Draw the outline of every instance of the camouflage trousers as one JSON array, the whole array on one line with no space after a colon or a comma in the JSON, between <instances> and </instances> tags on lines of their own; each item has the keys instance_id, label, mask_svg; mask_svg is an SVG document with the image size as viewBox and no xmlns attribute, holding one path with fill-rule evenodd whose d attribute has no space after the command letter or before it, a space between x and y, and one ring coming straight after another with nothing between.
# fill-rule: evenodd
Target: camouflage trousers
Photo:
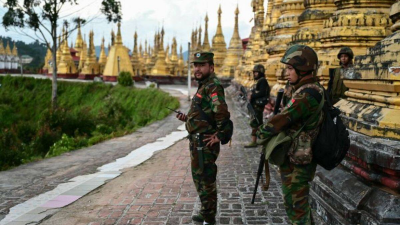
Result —
<instances>
[{"instance_id":1,"label":"camouflage trousers","mask_svg":"<svg viewBox=\"0 0 400 225\"><path fill-rule=\"evenodd\" d=\"M204 167L202 171L199 165L199 157L197 149L197 145L196 141L190 141L191 163L191 167L193 180L198 194L200 198L201 203L201 207L200 214L204 217L207 222L214 222L217 210L217 183L216 185L217 168L216 161L218 157L220 150L220 144L215 144L210 147L203 147L203 157Z\"/></svg>"},{"instance_id":2,"label":"camouflage trousers","mask_svg":"<svg viewBox=\"0 0 400 225\"><path fill-rule=\"evenodd\" d=\"M288 216L292 224L297 225L307 225L314 224L311 213L311 208L309 202L309 192L310 186L309 182L313 180L315 174L316 168L316 163L313 162L309 164L303 165L296 165L290 162L287 157L284 164L280 166L280 170L282 182L282 188L285 208Z\"/></svg>"},{"instance_id":3,"label":"camouflage trousers","mask_svg":"<svg viewBox=\"0 0 400 225\"><path fill-rule=\"evenodd\" d=\"M252 127L252 131L251 136L256 136L256 132L257 132L259 126L263 124L263 110L265 109L258 106L253 105L254 110L255 112L255 116L256 118L252 118L250 121L250 126ZM259 122L257 122L258 119ZM257 118L257 120L255 119Z\"/></svg>"}]
</instances>

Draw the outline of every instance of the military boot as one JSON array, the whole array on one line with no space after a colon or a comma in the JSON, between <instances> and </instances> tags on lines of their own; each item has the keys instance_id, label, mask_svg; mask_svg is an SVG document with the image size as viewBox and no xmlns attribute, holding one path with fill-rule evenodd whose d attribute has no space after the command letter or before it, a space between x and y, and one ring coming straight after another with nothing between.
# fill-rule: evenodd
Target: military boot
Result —
<instances>
[{"instance_id":1,"label":"military boot","mask_svg":"<svg viewBox=\"0 0 400 225\"><path fill-rule=\"evenodd\" d=\"M247 148L256 148L258 146L256 142L251 142L243 147Z\"/></svg>"},{"instance_id":2,"label":"military boot","mask_svg":"<svg viewBox=\"0 0 400 225\"><path fill-rule=\"evenodd\" d=\"M198 222L204 222L204 217L200 214L196 215L194 215L192 216L192 220Z\"/></svg>"}]
</instances>

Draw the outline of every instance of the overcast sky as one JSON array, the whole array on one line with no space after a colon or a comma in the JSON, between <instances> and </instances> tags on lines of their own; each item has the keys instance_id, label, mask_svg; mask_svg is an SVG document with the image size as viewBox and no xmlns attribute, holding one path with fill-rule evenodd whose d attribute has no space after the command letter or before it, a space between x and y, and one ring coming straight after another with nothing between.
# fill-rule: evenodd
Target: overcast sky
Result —
<instances>
[{"instance_id":1,"label":"overcast sky","mask_svg":"<svg viewBox=\"0 0 400 225\"><path fill-rule=\"evenodd\" d=\"M204 37L204 19L207 12L209 19L209 41L211 42L216 30L218 19L217 11L220 3L222 11L222 29L228 46L233 32L234 24L234 12L238 3L240 12L239 17L239 32L242 39L249 36L253 22L253 14L251 6L251 0L200 0L196 1L192 0L146 0L142 1L130 0L121 0L122 5L123 19L121 27L124 45L130 48L133 48L133 36L136 29L139 41L143 43L146 38L153 46L154 33L163 26L166 33L164 40L165 45L171 42L175 35L179 46L182 43L184 51L187 49L187 44L190 40L192 29L201 25L203 30L202 35ZM102 36L106 38L106 47L109 44L111 28L116 31L116 24L109 24L99 11L101 0L78 0L79 6L67 7L62 11L62 16L66 16L66 18L76 17L91 18L96 17L93 21L82 28L82 32L86 34L92 29L95 31L95 45L100 45ZM23 36L12 29L6 32L1 25L0 32L2 36L9 36L17 40L22 40L26 42L32 42L31 38ZM6 10L4 7L0 7L0 16L2 18ZM71 36L69 42L75 41L76 35L75 31ZM4 0L0 0L0 5L3 5Z\"/></svg>"}]
</instances>

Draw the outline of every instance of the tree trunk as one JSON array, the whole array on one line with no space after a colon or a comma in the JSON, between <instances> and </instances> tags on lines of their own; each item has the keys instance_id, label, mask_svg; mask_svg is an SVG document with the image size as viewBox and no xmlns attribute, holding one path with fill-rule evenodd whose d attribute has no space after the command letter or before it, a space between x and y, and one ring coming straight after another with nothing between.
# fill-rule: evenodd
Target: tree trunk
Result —
<instances>
[{"instance_id":1,"label":"tree trunk","mask_svg":"<svg viewBox=\"0 0 400 225\"><path fill-rule=\"evenodd\" d=\"M57 52L57 28L55 27L53 27L53 36L52 38L53 42L52 51L53 65L52 84L52 96L51 100L52 108L54 111L57 107L57 60L56 56Z\"/></svg>"}]
</instances>

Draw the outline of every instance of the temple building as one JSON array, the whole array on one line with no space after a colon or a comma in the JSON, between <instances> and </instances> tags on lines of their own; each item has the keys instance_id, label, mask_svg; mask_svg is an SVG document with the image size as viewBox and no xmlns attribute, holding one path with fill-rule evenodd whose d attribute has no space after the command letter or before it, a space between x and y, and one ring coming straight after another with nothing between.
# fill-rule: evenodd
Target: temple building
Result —
<instances>
[{"instance_id":1,"label":"temple building","mask_svg":"<svg viewBox=\"0 0 400 225\"><path fill-rule=\"evenodd\" d=\"M3 42L4 41L0 39L0 73L17 73L19 72L20 60L18 53L18 51L15 43L13 43L13 47L11 51L10 43L8 42L6 43L6 47L4 47Z\"/></svg>"},{"instance_id":2,"label":"temple building","mask_svg":"<svg viewBox=\"0 0 400 225\"><path fill-rule=\"evenodd\" d=\"M96 57L94 42L94 33L92 30L89 34L89 48L87 52L86 60L80 73L79 78L80 79L95 79L93 78L100 75L100 65Z\"/></svg>"},{"instance_id":3,"label":"temple building","mask_svg":"<svg viewBox=\"0 0 400 225\"><path fill-rule=\"evenodd\" d=\"M114 45L112 45L110 51L109 49L109 53L107 61L103 74L103 80L108 81L117 81L117 76L118 78L119 73L123 71L131 73L133 76L133 70L131 61L129 56L128 49L123 45L121 33L121 25L122 24L118 23L118 29Z\"/></svg>"},{"instance_id":4,"label":"temple building","mask_svg":"<svg viewBox=\"0 0 400 225\"><path fill-rule=\"evenodd\" d=\"M272 99L278 88L284 87L286 81L283 76L283 66L279 61L288 47L295 44L305 44L315 49L319 57L320 65L318 74L321 84L326 85L330 69L339 67L337 55L341 47L350 47L355 53L354 72L344 75L344 84L350 89L344 94L348 97L339 101L336 105L342 112L341 116L350 133L351 146L346 157L338 167L330 171L318 167L310 192L312 206L327 224L400 224L400 129L400 86L400 0L278 0L269 0L267 10L261 32L264 43L254 44L258 39L260 17L256 15L262 8L263 1L253 0L252 4L255 20L247 48L236 71L234 82L247 86L252 85L247 79L252 64L261 63L266 67L269 84L273 87Z\"/></svg>"},{"instance_id":5,"label":"temple building","mask_svg":"<svg viewBox=\"0 0 400 225\"><path fill-rule=\"evenodd\" d=\"M218 11L218 23L216 33L213 38L212 41L212 46L210 50L210 51L214 53L214 71L218 72L222 66L227 52L225 40L222 30L221 19L222 9L221 11L221 6L220 4Z\"/></svg>"},{"instance_id":6,"label":"temple building","mask_svg":"<svg viewBox=\"0 0 400 225\"><path fill-rule=\"evenodd\" d=\"M235 22L234 31L231 39L230 42L226 57L223 62L223 64L220 70L217 74L224 78L233 79L236 67L239 65L239 61L244 52L243 50L242 41L239 35L238 22L239 9L237 5L237 7L235 11Z\"/></svg>"},{"instance_id":7,"label":"temple building","mask_svg":"<svg viewBox=\"0 0 400 225\"><path fill-rule=\"evenodd\" d=\"M154 46L149 46L147 40L145 41L144 52L141 43L138 49L138 36L136 31L134 35L134 45L130 56L128 47L122 45L122 37L119 23L118 28L117 35L111 30L111 38L108 47L108 55L106 55L105 42L104 36L102 39L100 55L97 58L94 43L94 31L89 31L89 42L86 42L82 35L81 26L78 24L75 44L72 43L70 48L67 42L64 27L58 40L58 45L56 57L58 68L58 76L64 78L92 79L98 75L107 81L116 81L119 72L124 71L130 72L135 79L142 76L181 76L186 73L187 67L183 59L183 53L178 55L176 38L173 38L171 45L164 51L164 39L165 33L164 29L154 35ZM45 75L51 76L53 69L52 51L48 48L45 58L45 62L42 71ZM0 48L0 54L2 49L5 53L8 49ZM9 49L9 52L17 51Z\"/></svg>"}]
</instances>

